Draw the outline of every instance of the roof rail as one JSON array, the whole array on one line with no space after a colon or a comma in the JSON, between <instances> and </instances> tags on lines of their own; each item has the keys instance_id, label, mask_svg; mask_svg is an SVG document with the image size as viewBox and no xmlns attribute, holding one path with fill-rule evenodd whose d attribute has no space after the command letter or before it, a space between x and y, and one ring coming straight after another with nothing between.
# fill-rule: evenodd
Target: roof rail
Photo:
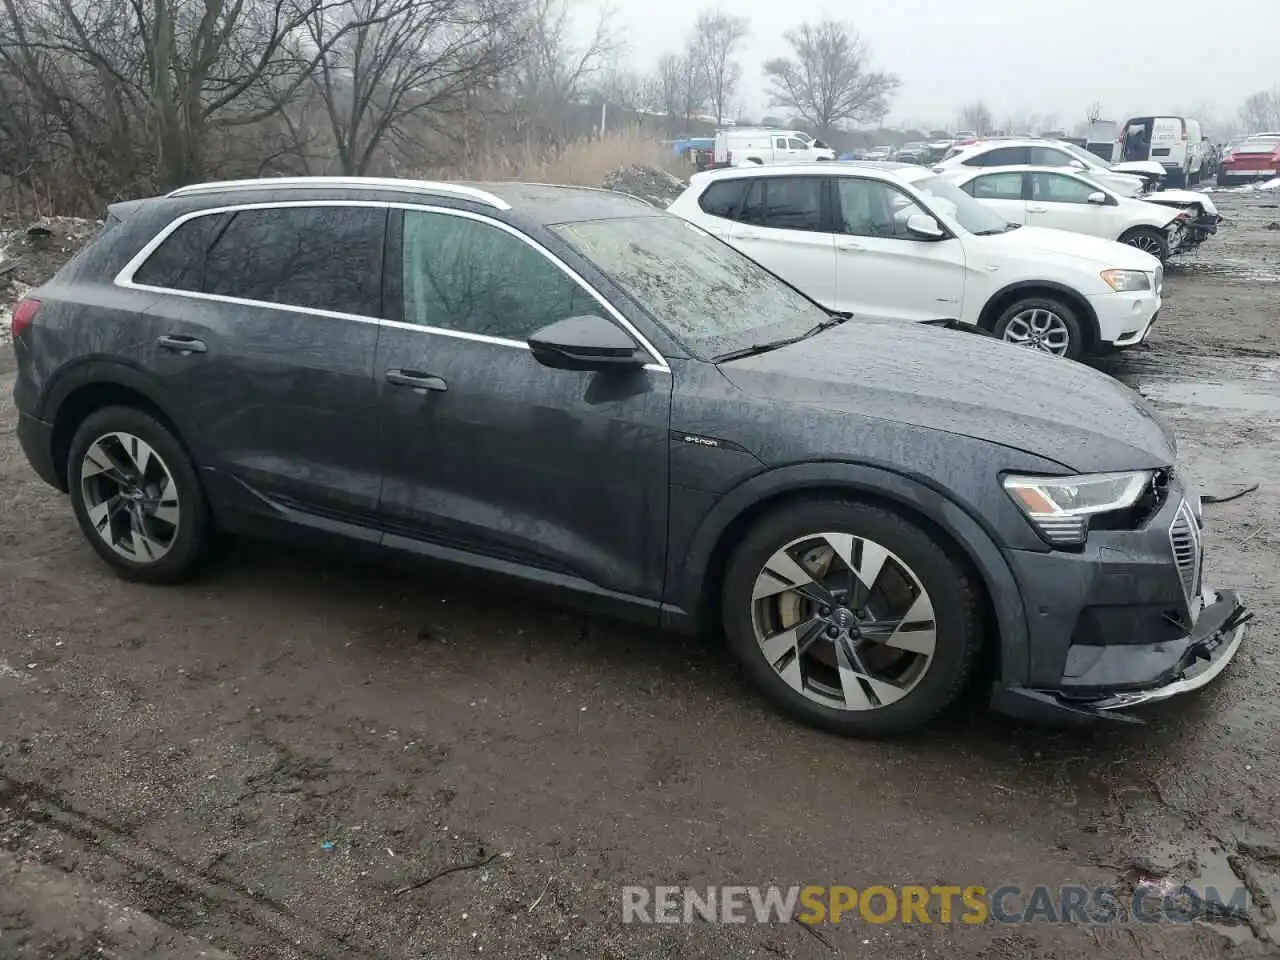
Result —
<instances>
[{"instance_id":1,"label":"roof rail","mask_svg":"<svg viewBox=\"0 0 1280 960\"><path fill-rule=\"evenodd\" d=\"M328 176L279 177L199 183L178 188L168 193L167 197L182 197L235 189L301 189L321 187L339 187L361 189L402 189L449 195L478 202L500 210L510 210L511 206L494 194L472 187L433 181L387 178Z\"/></svg>"}]
</instances>

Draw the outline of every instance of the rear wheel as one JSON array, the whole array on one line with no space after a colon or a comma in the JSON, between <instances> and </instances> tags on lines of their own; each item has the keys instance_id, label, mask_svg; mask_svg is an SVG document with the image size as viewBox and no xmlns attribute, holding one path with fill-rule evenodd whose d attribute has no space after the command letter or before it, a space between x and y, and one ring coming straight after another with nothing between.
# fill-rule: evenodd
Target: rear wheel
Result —
<instances>
[{"instance_id":1,"label":"rear wheel","mask_svg":"<svg viewBox=\"0 0 1280 960\"><path fill-rule=\"evenodd\" d=\"M1167 260L1169 253L1167 237L1159 230L1148 227L1139 227L1128 231L1120 237L1120 242L1132 246L1157 258L1163 263Z\"/></svg>"},{"instance_id":2,"label":"rear wheel","mask_svg":"<svg viewBox=\"0 0 1280 960\"><path fill-rule=\"evenodd\" d=\"M100 556L124 579L161 584L175 583L190 577L208 551L211 532L207 505L192 461L173 434L151 414L131 407L108 407L93 413L80 426L71 441L67 469L68 487L73 510L84 535Z\"/></svg>"},{"instance_id":3,"label":"rear wheel","mask_svg":"<svg viewBox=\"0 0 1280 960\"><path fill-rule=\"evenodd\" d=\"M733 552L726 571L722 614L727 641L751 680L773 701L802 721L843 734L873 736L899 733L922 726L955 701L966 685L982 642L980 592L973 574L918 524L890 510L852 500L816 499L781 508L754 527Z\"/></svg>"},{"instance_id":4,"label":"rear wheel","mask_svg":"<svg viewBox=\"0 0 1280 960\"><path fill-rule=\"evenodd\" d=\"M993 335L1008 342L1075 360L1084 353L1084 333L1074 312L1066 303L1051 296L1034 296L1021 299L1006 308L996 320L992 328Z\"/></svg>"}]
</instances>

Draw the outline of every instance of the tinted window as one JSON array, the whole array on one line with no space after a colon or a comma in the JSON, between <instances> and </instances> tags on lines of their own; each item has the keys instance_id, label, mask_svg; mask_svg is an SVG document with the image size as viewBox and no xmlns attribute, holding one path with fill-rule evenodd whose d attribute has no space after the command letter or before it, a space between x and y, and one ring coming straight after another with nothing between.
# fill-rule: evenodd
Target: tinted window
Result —
<instances>
[{"instance_id":1,"label":"tinted window","mask_svg":"<svg viewBox=\"0 0 1280 960\"><path fill-rule=\"evenodd\" d=\"M408 322L458 331L521 340L544 325L576 316L601 315L604 308L586 290L530 244L491 224L447 214L406 211L404 215L403 246L404 319Z\"/></svg>"},{"instance_id":2,"label":"tinted window","mask_svg":"<svg viewBox=\"0 0 1280 960\"><path fill-rule=\"evenodd\" d=\"M205 257L211 245L231 218L230 213L198 217L187 221L169 235L135 273L133 278L136 283L179 290L202 291Z\"/></svg>"},{"instance_id":3,"label":"tinted window","mask_svg":"<svg viewBox=\"0 0 1280 960\"><path fill-rule=\"evenodd\" d=\"M1064 151L1046 147L1031 147L1030 152L1030 163L1034 165L1059 167L1069 165L1072 159L1070 155Z\"/></svg>"},{"instance_id":4,"label":"tinted window","mask_svg":"<svg viewBox=\"0 0 1280 960\"><path fill-rule=\"evenodd\" d=\"M1029 158L1030 150L1026 147L1005 147L993 149L977 155L965 161L965 165L976 166L1004 166L1026 164L1030 162Z\"/></svg>"},{"instance_id":5,"label":"tinted window","mask_svg":"<svg viewBox=\"0 0 1280 960\"><path fill-rule=\"evenodd\" d=\"M809 149L809 143L793 138L787 140L787 147L791 150L805 150Z\"/></svg>"},{"instance_id":6,"label":"tinted window","mask_svg":"<svg viewBox=\"0 0 1280 960\"><path fill-rule=\"evenodd\" d=\"M740 219L744 222L765 227L819 232L823 229L821 209L821 179L816 177L762 177L754 180Z\"/></svg>"},{"instance_id":7,"label":"tinted window","mask_svg":"<svg viewBox=\"0 0 1280 960\"><path fill-rule=\"evenodd\" d=\"M701 209L710 215L734 220L752 180L743 178L715 181L703 192L698 201Z\"/></svg>"},{"instance_id":8,"label":"tinted window","mask_svg":"<svg viewBox=\"0 0 1280 960\"><path fill-rule=\"evenodd\" d=\"M386 218L386 210L362 207L320 206L246 210L238 211L206 256L205 292L274 303L374 317L381 316L381 270Z\"/></svg>"},{"instance_id":9,"label":"tinted window","mask_svg":"<svg viewBox=\"0 0 1280 960\"><path fill-rule=\"evenodd\" d=\"M1041 202L1050 202L1083 204L1088 203L1088 197L1098 191L1096 186L1063 175L1043 173L1031 173L1032 199Z\"/></svg>"},{"instance_id":10,"label":"tinted window","mask_svg":"<svg viewBox=\"0 0 1280 960\"><path fill-rule=\"evenodd\" d=\"M553 228L661 323L669 332L700 357L706 358L730 350L805 333L828 316L825 311L749 258L699 228L675 217L645 217L569 223Z\"/></svg>"},{"instance_id":11,"label":"tinted window","mask_svg":"<svg viewBox=\"0 0 1280 960\"><path fill-rule=\"evenodd\" d=\"M979 177L965 185L964 190L979 199L1021 200L1023 193L1023 175L1019 173L998 173Z\"/></svg>"},{"instance_id":12,"label":"tinted window","mask_svg":"<svg viewBox=\"0 0 1280 960\"><path fill-rule=\"evenodd\" d=\"M910 216L924 212L911 198L886 183L847 177L837 178L837 188L843 232L849 235L901 239L911 239L906 230L906 221Z\"/></svg>"}]
</instances>

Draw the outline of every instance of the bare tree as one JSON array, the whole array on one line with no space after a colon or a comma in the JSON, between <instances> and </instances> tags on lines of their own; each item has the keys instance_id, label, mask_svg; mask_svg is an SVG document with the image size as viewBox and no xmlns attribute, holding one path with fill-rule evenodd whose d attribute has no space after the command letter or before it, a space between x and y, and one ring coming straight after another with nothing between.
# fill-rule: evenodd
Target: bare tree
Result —
<instances>
[{"instance_id":1,"label":"bare tree","mask_svg":"<svg viewBox=\"0 0 1280 960\"><path fill-rule=\"evenodd\" d=\"M722 123L741 74L740 66L733 59L733 55L747 35L747 22L745 18L730 15L720 11L708 11L700 15L695 25L691 46L691 56L704 72L707 98L718 125Z\"/></svg>"},{"instance_id":2,"label":"bare tree","mask_svg":"<svg viewBox=\"0 0 1280 960\"><path fill-rule=\"evenodd\" d=\"M977 101L964 106L960 113L960 128L970 130L979 135L984 135L990 133L994 125L993 116L990 110L984 102Z\"/></svg>"},{"instance_id":3,"label":"bare tree","mask_svg":"<svg viewBox=\"0 0 1280 960\"><path fill-rule=\"evenodd\" d=\"M515 0L350 0L334 9L316 8L307 20L301 47L323 51L310 77L328 119L339 169L345 175L365 175L387 141L420 148L422 127L440 125L440 117L457 111L465 92L488 85L504 69L508 53L506 27L519 11Z\"/></svg>"},{"instance_id":4,"label":"bare tree","mask_svg":"<svg viewBox=\"0 0 1280 960\"><path fill-rule=\"evenodd\" d=\"M773 105L789 108L826 136L840 122L879 123L888 112L890 98L900 85L899 79L891 74L868 70L869 51L851 27L836 21L827 20L816 24L803 24L785 36L793 51L792 57L770 59L763 66L772 86L771 92Z\"/></svg>"},{"instance_id":5,"label":"bare tree","mask_svg":"<svg viewBox=\"0 0 1280 960\"><path fill-rule=\"evenodd\" d=\"M622 45L612 25L612 11L607 8L602 10L583 42L575 42L574 0L531 0L526 15L517 22L527 41L523 54L515 68L515 93L523 103L524 110L542 125L544 134L557 141L566 135L564 116L567 107L583 98L592 82L599 76Z\"/></svg>"}]
</instances>

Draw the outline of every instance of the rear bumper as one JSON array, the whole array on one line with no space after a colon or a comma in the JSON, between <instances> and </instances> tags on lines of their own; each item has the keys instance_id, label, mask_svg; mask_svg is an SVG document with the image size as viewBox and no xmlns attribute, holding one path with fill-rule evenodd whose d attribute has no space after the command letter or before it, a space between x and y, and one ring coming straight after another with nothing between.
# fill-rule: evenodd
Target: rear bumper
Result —
<instances>
[{"instance_id":1,"label":"rear bumper","mask_svg":"<svg viewBox=\"0 0 1280 960\"><path fill-rule=\"evenodd\" d=\"M53 429L51 425L31 415L19 412L16 433L21 447L28 461L40 478L50 485L65 492L53 460Z\"/></svg>"},{"instance_id":2,"label":"rear bumper","mask_svg":"<svg viewBox=\"0 0 1280 960\"><path fill-rule=\"evenodd\" d=\"M1020 687L999 687L993 692L992 709L1021 718L1057 722L1121 721L1142 722L1124 712L1128 709L1169 699L1204 687L1214 681L1235 657L1243 642L1251 614L1235 591L1205 591L1202 596L1204 606L1191 633L1177 641L1136 645L1121 645L1098 648L1103 652L1089 665L1087 673L1075 678L1069 689L1040 689Z\"/></svg>"}]
</instances>

